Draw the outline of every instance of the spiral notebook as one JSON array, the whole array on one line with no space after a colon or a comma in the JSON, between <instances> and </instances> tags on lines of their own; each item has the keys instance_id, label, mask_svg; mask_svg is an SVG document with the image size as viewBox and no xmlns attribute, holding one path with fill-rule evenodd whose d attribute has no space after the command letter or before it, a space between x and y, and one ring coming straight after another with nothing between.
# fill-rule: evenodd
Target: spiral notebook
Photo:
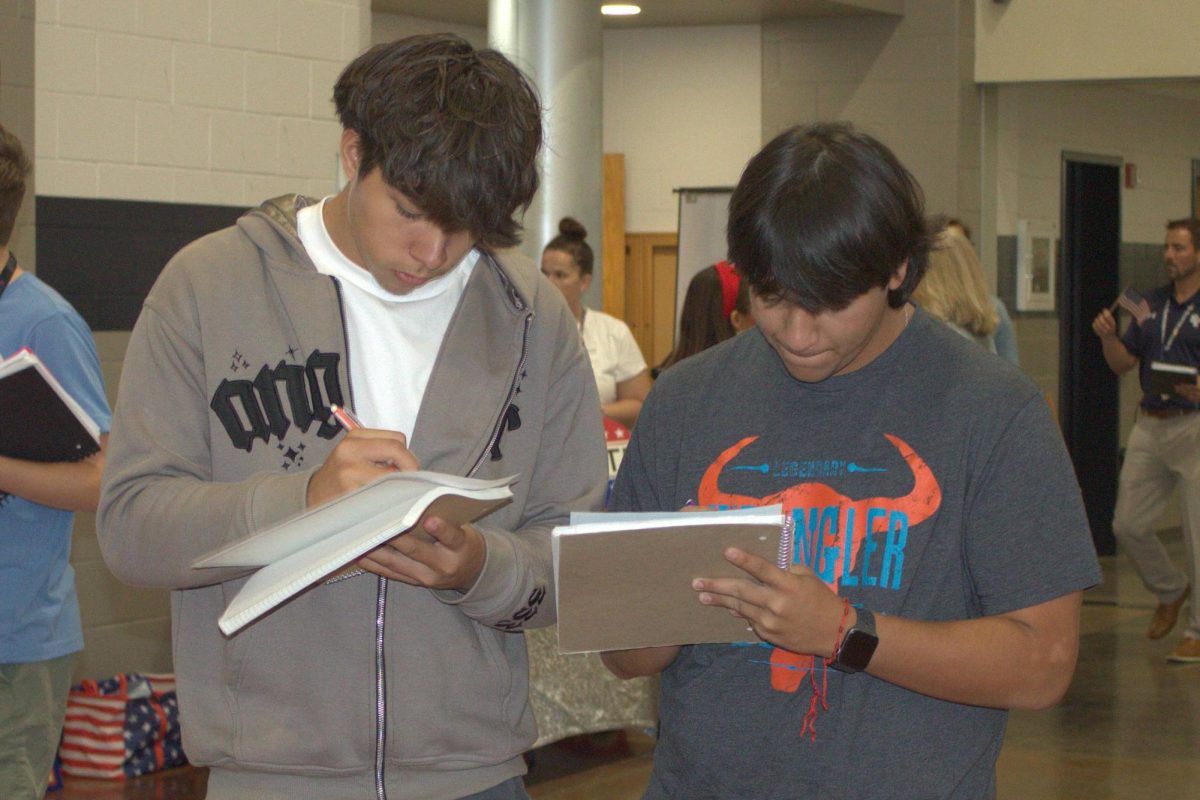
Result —
<instances>
[{"instance_id":1,"label":"spiral notebook","mask_svg":"<svg viewBox=\"0 0 1200 800\"><path fill-rule=\"evenodd\" d=\"M787 568L793 553L792 521L780 506L709 512L572 514L570 525L555 528L551 536L557 599L559 649L563 654L679 644L749 642L759 640L743 621L734 617L725 609L701 605L690 581L697 577L746 577L744 573L724 559L723 551L732 545Z\"/></svg>"}]
</instances>

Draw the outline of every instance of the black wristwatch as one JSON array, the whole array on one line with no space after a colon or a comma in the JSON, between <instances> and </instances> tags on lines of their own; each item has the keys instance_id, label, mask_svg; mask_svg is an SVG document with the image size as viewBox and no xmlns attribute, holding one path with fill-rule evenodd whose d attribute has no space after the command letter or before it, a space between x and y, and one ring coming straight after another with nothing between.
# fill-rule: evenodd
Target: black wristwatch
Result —
<instances>
[{"instance_id":1,"label":"black wristwatch","mask_svg":"<svg viewBox=\"0 0 1200 800\"><path fill-rule=\"evenodd\" d=\"M867 668L878 644L874 617L873 613L864 608L856 608L857 620L853 627L846 632L838 649L830 663L833 668L846 673L857 673Z\"/></svg>"}]
</instances>

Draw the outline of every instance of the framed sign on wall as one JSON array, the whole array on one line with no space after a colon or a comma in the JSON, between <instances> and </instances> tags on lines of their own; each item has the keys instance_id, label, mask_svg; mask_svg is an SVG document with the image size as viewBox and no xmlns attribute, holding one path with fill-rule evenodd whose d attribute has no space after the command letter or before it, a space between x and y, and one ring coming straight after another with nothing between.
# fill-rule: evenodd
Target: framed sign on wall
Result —
<instances>
[{"instance_id":1,"label":"framed sign on wall","mask_svg":"<svg viewBox=\"0 0 1200 800\"><path fill-rule=\"evenodd\" d=\"M1017 310L1022 311L1054 311L1057 274L1057 249L1054 225L1028 220L1017 220Z\"/></svg>"}]
</instances>

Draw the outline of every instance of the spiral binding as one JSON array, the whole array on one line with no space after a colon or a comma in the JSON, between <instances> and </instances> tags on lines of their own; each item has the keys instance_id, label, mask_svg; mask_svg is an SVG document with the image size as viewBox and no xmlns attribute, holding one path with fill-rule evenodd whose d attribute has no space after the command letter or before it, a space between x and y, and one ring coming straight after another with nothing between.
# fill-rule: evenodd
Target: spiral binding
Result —
<instances>
[{"instance_id":1,"label":"spiral binding","mask_svg":"<svg viewBox=\"0 0 1200 800\"><path fill-rule=\"evenodd\" d=\"M780 539L777 557L777 566L784 570L788 569L791 563L793 550L795 521L793 516L789 513L784 513L784 521L781 527Z\"/></svg>"}]
</instances>

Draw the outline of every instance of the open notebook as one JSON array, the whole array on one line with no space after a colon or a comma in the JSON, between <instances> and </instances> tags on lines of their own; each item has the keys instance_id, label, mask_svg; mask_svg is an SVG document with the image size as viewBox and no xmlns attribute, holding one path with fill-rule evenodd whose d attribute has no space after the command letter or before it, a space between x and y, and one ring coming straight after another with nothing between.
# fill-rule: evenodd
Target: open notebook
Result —
<instances>
[{"instance_id":1,"label":"open notebook","mask_svg":"<svg viewBox=\"0 0 1200 800\"><path fill-rule=\"evenodd\" d=\"M425 471L392 472L350 493L220 549L193 562L192 568L231 567L259 567L233 598L218 622L223 633L230 635L282 603L398 535L411 531L429 516L439 516L458 525L474 521L511 502L514 476L489 481Z\"/></svg>"},{"instance_id":2,"label":"open notebook","mask_svg":"<svg viewBox=\"0 0 1200 800\"><path fill-rule=\"evenodd\" d=\"M747 576L723 558L723 551L732 545L786 567L792 558L791 517L784 514L780 505L731 511L571 514L571 525L556 527L551 535L557 598L559 650L562 654L676 644L758 641L744 621L732 616L726 609L701 605L690 583L696 577Z\"/></svg>"}]
</instances>

